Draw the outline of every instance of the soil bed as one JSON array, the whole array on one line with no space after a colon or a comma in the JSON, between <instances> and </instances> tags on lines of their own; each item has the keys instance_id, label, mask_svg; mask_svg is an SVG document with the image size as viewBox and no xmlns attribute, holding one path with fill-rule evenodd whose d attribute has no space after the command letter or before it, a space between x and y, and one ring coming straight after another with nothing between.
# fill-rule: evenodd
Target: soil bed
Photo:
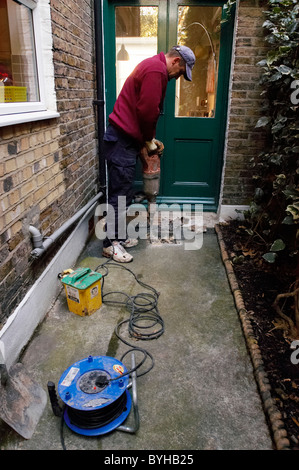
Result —
<instances>
[{"instance_id":1,"label":"soil bed","mask_svg":"<svg viewBox=\"0 0 299 470\"><path fill-rule=\"evenodd\" d=\"M282 327L282 321L272 306L277 294L289 291L291 279L279 279L272 266L262 260L262 254L259 246L254 244L253 240L249 240L249 236L240 221L233 221L228 224L221 224L220 228L227 253L233 265L234 272L241 292L246 309L249 315L254 334L261 352L265 368L271 387L271 394L277 408L281 413L290 444L290 449L299 451L299 365L292 364L291 359L292 350L290 346L292 342L285 336L285 331Z\"/></svg>"}]
</instances>

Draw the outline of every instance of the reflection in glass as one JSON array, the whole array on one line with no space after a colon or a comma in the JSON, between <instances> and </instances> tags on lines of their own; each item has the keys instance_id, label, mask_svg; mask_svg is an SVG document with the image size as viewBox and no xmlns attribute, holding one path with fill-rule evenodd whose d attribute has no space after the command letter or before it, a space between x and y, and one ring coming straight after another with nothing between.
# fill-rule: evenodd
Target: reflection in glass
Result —
<instances>
[{"instance_id":1,"label":"reflection in glass","mask_svg":"<svg viewBox=\"0 0 299 470\"><path fill-rule=\"evenodd\" d=\"M157 54L158 15L158 7L125 7L121 6L115 8L116 40L116 77L117 97L128 75L132 72L136 65L144 59Z\"/></svg>"},{"instance_id":2,"label":"reflection in glass","mask_svg":"<svg viewBox=\"0 0 299 470\"><path fill-rule=\"evenodd\" d=\"M0 9L1 13L0 18L0 102L3 103L34 101L39 101L39 95L35 51L35 44L33 30L32 11L26 6L12 0L0 0Z\"/></svg>"},{"instance_id":3,"label":"reflection in glass","mask_svg":"<svg viewBox=\"0 0 299 470\"><path fill-rule=\"evenodd\" d=\"M176 82L176 92L175 115L178 117L214 117L215 113L220 41L220 34L222 7L184 6L178 7L178 30L177 43L183 45L190 47L194 52L196 57L196 62L192 74L192 82L188 82L182 77Z\"/></svg>"}]
</instances>

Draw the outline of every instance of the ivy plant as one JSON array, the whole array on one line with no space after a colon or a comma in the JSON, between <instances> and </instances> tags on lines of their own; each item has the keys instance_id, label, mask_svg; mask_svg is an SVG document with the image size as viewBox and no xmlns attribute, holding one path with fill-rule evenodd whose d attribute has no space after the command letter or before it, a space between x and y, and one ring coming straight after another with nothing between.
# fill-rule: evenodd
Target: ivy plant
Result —
<instances>
[{"instance_id":1,"label":"ivy plant","mask_svg":"<svg viewBox=\"0 0 299 470\"><path fill-rule=\"evenodd\" d=\"M268 0L264 23L265 37L269 47L266 57L258 64L261 68L262 95L265 99L261 117L255 126L265 131L266 141L265 150L252 161L255 189L249 210L244 214L249 224L247 230L251 238L259 241L263 260L275 269L277 274L283 278L287 273L291 279L288 293L280 293L274 303L274 307L286 323L290 336L299 338L299 0ZM293 316L284 314L279 302L285 303L287 297L294 299Z\"/></svg>"},{"instance_id":2,"label":"ivy plant","mask_svg":"<svg viewBox=\"0 0 299 470\"><path fill-rule=\"evenodd\" d=\"M238 0L228 0L223 6L224 11L226 16L230 16L232 10L235 5L236 5L237 1Z\"/></svg>"},{"instance_id":3,"label":"ivy plant","mask_svg":"<svg viewBox=\"0 0 299 470\"><path fill-rule=\"evenodd\" d=\"M262 95L265 99L265 104L262 111L263 115L257 122L256 127L265 129L267 138L266 148L252 163L254 170L255 192L249 210L245 215L251 223L250 234L258 238L263 243L265 251L264 258L268 263L277 263L280 259L291 261L298 260L299 218L299 70L299 0L268 0L268 10L264 12L266 17L263 27L265 31L265 39L269 45L267 56L258 64L261 68L261 82L263 89Z\"/></svg>"}]
</instances>

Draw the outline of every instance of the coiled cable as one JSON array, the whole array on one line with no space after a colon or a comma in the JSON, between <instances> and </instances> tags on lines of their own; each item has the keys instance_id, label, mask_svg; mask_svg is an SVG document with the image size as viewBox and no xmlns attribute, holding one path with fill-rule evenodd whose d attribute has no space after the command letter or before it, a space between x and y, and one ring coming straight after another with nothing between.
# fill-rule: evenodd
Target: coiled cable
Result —
<instances>
[{"instance_id":1,"label":"coiled cable","mask_svg":"<svg viewBox=\"0 0 299 470\"><path fill-rule=\"evenodd\" d=\"M119 417L122 413L126 407L127 401L126 392L124 392L119 398L112 403L101 409L92 410L84 411L73 408L67 406L67 412L71 423L81 428L86 429L96 429L104 426L110 423Z\"/></svg>"},{"instance_id":2,"label":"coiled cable","mask_svg":"<svg viewBox=\"0 0 299 470\"><path fill-rule=\"evenodd\" d=\"M125 266L114 262L109 258L105 263L101 264L96 267L95 271L103 270L101 290L102 294L102 302L107 304L122 305L130 312L129 318L118 323L115 328L115 334L119 340L131 348L122 355L120 362L131 352L139 351L143 356L137 365L118 377L108 379L108 382L120 379L121 376L129 375L136 371L137 378L146 374L154 367L154 358L148 351L143 348L137 347L128 342L121 334L120 329L127 323L129 336L139 340L146 341L159 338L164 332L164 322L159 312L158 305L159 292L151 286L138 279L134 272ZM67 408L68 417L72 423L81 428L90 429L98 428L107 424L114 420L122 413L126 406L126 392L121 397L103 410L87 411L83 412L65 405L62 411L60 435L63 450L66 450L63 433L64 412ZM130 296L124 292L120 291L113 291L104 293L104 288L105 278L109 272L108 266L123 269L130 273L133 276L137 283L150 292L142 292L134 296ZM108 296L116 295L125 297L125 300L108 300ZM147 369L141 372L140 369L148 358L151 362Z\"/></svg>"},{"instance_id":3,"label":"coiled cable","mask_svg":"<svg viewBox=\"0 0 299 470\"><path fill-rule=\"evenodd\" d=\"M136 347L130 343L121 335L120 330L123 325L127 324L129 336L142 341L146 341L159 338L164 332L164 322L159 312L158 305L159 292L153 287L137 278L136 274L132 270L125 266L108 259L105 263L101 264L96 267L95 271L104 270L105 272L102 276L102 301L107 304L122 305L129 311L129 318L118 323L115 328L115 334L119 340L131 348L122 356L121 361L130 351L138 351L143 353L143 359L138 363L134 369L130 369L125 375L130 374L141 367L148 357L152 364L143 372L136 372L137 377L144 375L150 371L154 365L154 359L152 355L143 348ZM130 296L126 293L121 291L111 291L104 294L104 288L105 278L109 272L108 267L123 269L132 275L137 283L150 292L141 292L136 295ZM125 300L109 300L108 296L116 295L125 297Z\"/></svg>"}]
</instances>

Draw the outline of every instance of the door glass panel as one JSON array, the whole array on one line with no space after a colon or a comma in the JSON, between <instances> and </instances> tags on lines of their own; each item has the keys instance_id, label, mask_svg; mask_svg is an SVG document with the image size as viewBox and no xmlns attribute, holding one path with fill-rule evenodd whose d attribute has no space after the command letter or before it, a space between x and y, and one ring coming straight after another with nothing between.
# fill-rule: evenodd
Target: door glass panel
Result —
<instances>
[{"instance_id":1,"label":"door glass panel","mask_svg":"<svg viewBox=\"0 0 299 470\"><path fill-rule=\"evenodd\" d=\"M196 56L196 60L192 75L192 82L188 82L182 77L176 81L176 90L175 117L214 117L216 104L217 84L220 44L220 36L222 9L221 7L199 6L179 6L178 11L178 24L177 43L181 45L185 45L191 48Z\"/></svg>"},{"instance_id":2,"label":"door glass panel","mask_svg":"<svg viewBox=\"0 0 299 470\"><path fill-rule=\"evenodd\" d=\"M116 40L116 89L118 95L126 79L140 61L157 54L158 34L158 7L125 7L121 6L115 8Z\"/></svg>"}]
</instances>

